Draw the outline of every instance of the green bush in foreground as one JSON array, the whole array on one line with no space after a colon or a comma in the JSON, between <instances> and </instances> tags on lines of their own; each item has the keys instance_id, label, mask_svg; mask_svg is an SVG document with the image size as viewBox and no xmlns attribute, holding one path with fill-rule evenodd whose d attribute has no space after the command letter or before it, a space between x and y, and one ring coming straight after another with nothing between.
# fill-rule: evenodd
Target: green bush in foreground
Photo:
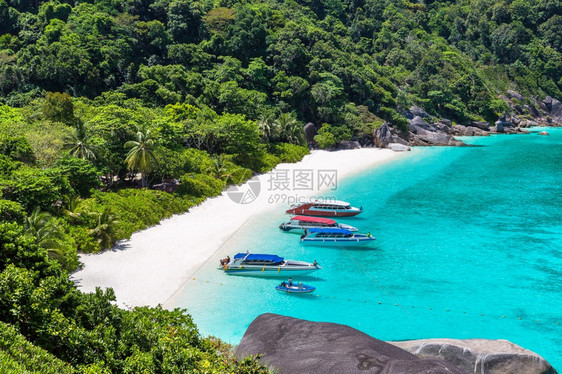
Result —
<instances>
[{"instance_id":1,"label":"green bush in foreground","mask_svg":"<svg viewBox=\"0 0 562 374\"><path fill-rule=\"evenodd\" d=\"M158 308L143 307L132 310L123 310L114 305L115 295L111 289L87 294L81 293L58 264L48 259L45 251L24 235L22 227L13 223L0 223L0 364L3 372L32 373L214 373L267 373L266 369L251 359L240 360L233 356L231 348L221 342L201 337L194 323L185 310L177 309L171 311Z\"/></svg>"},{"instance_id":2,"label":"green bush in foreground","mask_svg":"<svg viewBox=\"0 0 562 374\"><path fill-rule=\"evenodd\" d=\"M35 346L31 343L23 336L17 332L13 326L0 322L0 367L3 373L8 374L34 373L41 374L70 374L76 371L67 363L57 358L44 349Z\"/></svg>"}]
</instances>

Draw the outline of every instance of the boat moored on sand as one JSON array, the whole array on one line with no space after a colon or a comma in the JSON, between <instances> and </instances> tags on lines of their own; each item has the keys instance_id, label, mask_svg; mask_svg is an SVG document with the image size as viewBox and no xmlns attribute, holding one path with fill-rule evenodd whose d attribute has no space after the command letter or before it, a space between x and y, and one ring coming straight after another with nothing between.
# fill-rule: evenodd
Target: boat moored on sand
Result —
<instances>
[{"instance_id":1,"label":"boat moored on sand","mask_svg":"<svg viewBox=\"0 0 562 374\"><path fill-rule=\"evenodd\" d=\"M306 275L321 269L321 268L315 260L313 263L308 262L291 260L286 260L282 257L276 255L264 254L238 253L234 257L229 263L222 264L222 268L226 274L235 275L242 275L263 276L274 277L283 276L281 277Z\"/></svg>"},{"instance_id":2,"label":"boat moored on sand","mask_svg":"<svg viewBox=\"0 0 562 374\"><path fill-rule=\"evenodd\" d=\"M316 200L316 201L299 205L299 206L292 207L286 211L286 213L310 216L335 217L349 217L357 215L363 211L362 207L359 208L353 207L348 202L333 200L322 201Z\"/></svg>"},{"instance_id":3,"label":"boat moored on sand","mask_svg":"<svg viewBox=\"0 0 562 374\"><path fill-rule=\"evenodd\" d=\"M337 228L311 228L309 232L301 236L301 244L328 246L348 246L350 247L367 245L376 239L368 233L369 234L360 234L354 233L348 230Z\"/></svg>"},{"instance_id":4,"label":"boat moored on sand","mask_svg":"<svg viewBox=\"0 0 562 374\"><path fill-rule=\"evenodd\" d=\"M288 232L292 231L297 232L303 232L306 230L313 228L340 228L348 230L353 232L358 231L355 227L337 222L334 220L326 218L305 216L294 216L287 222L283 223L278 227L282 230Z\"/></svg>"}]
</instances>

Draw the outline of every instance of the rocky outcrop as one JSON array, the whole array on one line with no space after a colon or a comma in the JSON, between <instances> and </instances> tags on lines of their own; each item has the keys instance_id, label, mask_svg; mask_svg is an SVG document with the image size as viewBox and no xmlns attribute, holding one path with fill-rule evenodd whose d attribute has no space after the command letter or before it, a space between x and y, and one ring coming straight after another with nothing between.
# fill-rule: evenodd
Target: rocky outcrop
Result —
<instances>
[{"instance_id":1,"label":"rocky outcrop","mask_svg":"<svg viewBox=\"0 0 562 374\"><path fill-rule=\"evenodd\" d=\"M383 125L375 129L373 135L373 142L376 147L382 148L386 148L391 143L397 143L407 145L407 141L398 136L397 131L393 128L387 123L384 123Z\"/></svg>"},{"instance_id":2,"label":"rocky outcrop","mask_svg":"<svg viewBox=\"0 0 562 374\"><path fill-rule=\"evenodd\" d=\"M360 142L356 141L348 140L350 141L342 141L337 145L336 150L344 150L357 149L361 148Z\"/></svg>"},{"instance_id":3,"label":"rocky outcrop","mask_svg":"<svg viewBox=\"0 0 562 374\"><path fill-rule=\"evenodd\" d=\"M561 102L549 96L547 96L542 102L546 110L548 117L549 115L551 123L557 123L562 124L562 106Z\"/></svg>"},{"instance_id":4,"label":"rocky outcrop","mask_svg":"<svg viewBox=\"0 0 562 374\"><path fill-rule=\"evenodd\" d=\"M314 142L314 137L317 133L317 129L314 124L309 122L305 125L303 129L305 134L305 138L308 145L312 145Z\"/></svg>"},{"instance_id":5,"label":"rocky outcrop","mask_svg":"<svg viewBox=\"0 0 562 374\"><path fill-rule=\"evenodd\" d=\"M425 146L429 145L440 146L454 146L463 145L464 143L455 139L454 137L447 133L440 130L440 128L436 125L427 123L422 117L416 116L408 123L408 128L410 132L409 137L409 145L416 146L420 145Z\"/></svg>"},{"instance_id":6,"label":"rocky outcrop","mask_svg":"<svg viewBox=\"0 0 562 374\"><path fill-rule=\"evenodd\" d=\"M430 358L443 360L466 372L492 374L555 374L556 372L548 362L538 355L506 340L496 340L474 339L465 340L445 339L429 339L425 340L419 340L396 342L390 343L422 358Z\"/></svg>"},{"instance_id":7,"label":"rocky outcrop","mask_svg":"<svg viewBox=\"0 0 562 374\"><path fill-rule=\"evenodd\" d=\"M409 110L403 112L403 114L406 118L410 120L414 118L415 117L420 117L429 119L431 117L423 108L416 106L411 106Z\"/></svg>"},{"instance_id":8,"label":"rocky outcrop","mask_svg":"<svg viewBox=\"0 0 562 374\"><path fill-rule=\"evenodd\" d=\"M409 151L412 149L408 146L403 144L397 143L389 143L388 146L388 148L396 152L400 152Z\"/></svg>"},{"instance_id":9,"label":"rocky outcrop","mask_svg":"<svg viewBox=\"0 0 562 374\"><path fill-rule=\"evenodd\" d=\"M278 373L353 374L381 373L390 374L428 373L439 374L460 374L465 372L444 361L437 359L422 359L396 346L374 338L348 326L332 323L314 322L273 314L261 314L250 324L235 352L240 357L263 354L260 361L276 369Z\"/></svg>"}]
</instances>

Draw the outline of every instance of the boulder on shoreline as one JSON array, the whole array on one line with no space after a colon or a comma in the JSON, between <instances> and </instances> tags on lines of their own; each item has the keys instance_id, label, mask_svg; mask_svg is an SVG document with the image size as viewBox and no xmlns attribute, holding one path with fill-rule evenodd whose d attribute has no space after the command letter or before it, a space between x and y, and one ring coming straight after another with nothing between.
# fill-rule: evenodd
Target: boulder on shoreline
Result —
<instances>
[{"instance_id":1,"label":"boulder on shoreline","mask_svg":"<svg viewBox=\"0 0 562 374\"><path fill-rule=\"evenodd\" d=\"M441 359L450 363L462 370L474 373L499 374L511 373L516 374L557 374L549 363L536 353L532 352L506 340L469 339L465 340L449 339L425 339L418 340L395 342L390 343L422 358L428 358Z\"/></svg>"},{"instance_id":2,"label":"boulder on shoreline","mask_svg":"<svg viewBox=\"0 0 562 374\"><path fill-rule=\"evenodd\" d=\"M258 316L250 325L235 352L238 357L261 354L261 362L272 367L280 374L320 373L357 374L364 373L407 374L412 373L452 374L471 373L494 374L557 374L553 367L540 356L506 340L470 339L466 340L446 339L433 339L392 342L383 342L349 326L333 323L315 322L269 313Z\"/></svg>"},{"instance_id":3,"label":"boulder on shoreline","mask_svg":"<svg viewBox=\"0 0 562 374\"><path fill-rule=\"evenodd\" d=\"M251 323L235 352L237 356L244 357L251 355L262 354L260 361L275 368L278 373L298 374L302 373L329 374L333 373L344 374L382 373L389 374L416 374L420 373L447 374L458 374L467 373L440 359L422 359L396 346L374 338L356 329L340 324L308 321L269 313L259 316Z\"/></svg>"}]
</instances>

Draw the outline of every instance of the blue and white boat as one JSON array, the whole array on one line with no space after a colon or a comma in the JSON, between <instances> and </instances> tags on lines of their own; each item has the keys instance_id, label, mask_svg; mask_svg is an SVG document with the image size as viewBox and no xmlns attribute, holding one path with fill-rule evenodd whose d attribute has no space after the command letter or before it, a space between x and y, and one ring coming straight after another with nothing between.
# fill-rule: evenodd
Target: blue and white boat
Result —
<instances>
[{"instance_id":1,"label":"blue and white boat","mask_svg":"<svg viewBox=\"0 0 562 374\"><path fill-rule=\"evenodd\" d=\"M306 275L321 269L321 268L315 260L313 263L308 262L291 260L286 260L282 257L276 255L264 254L238 253L233 259L222 267L226 274L235 275L244 275L274 277L285 277Z\"/></svg>"},{"instance_id":2,"label":"blue and white boat","mask_svg":"<svg viewBox=\"0 0 562 374\"><path fill-rule=\"evenodd\" d=\"M339 247L340 246L346 246L350 247L367 245L376 239L369 234L358 234L342 228L313 228L307 231L309 232L301 236L301 243L308 245L331 246Z\"/></svg>"},{"instance_id":3,"label":"blue and white boat","mask_svg":"<svg viewBox=\"0 0 562 374\"><path fill-rule=\"evenodd\" d=\"M279 285L275 287L276 290L281 292L292 293L309 293L314 292L316 288L312 286L300 283L290 285L285 282L284 282Z\"/></svg>"}]
</instances>

